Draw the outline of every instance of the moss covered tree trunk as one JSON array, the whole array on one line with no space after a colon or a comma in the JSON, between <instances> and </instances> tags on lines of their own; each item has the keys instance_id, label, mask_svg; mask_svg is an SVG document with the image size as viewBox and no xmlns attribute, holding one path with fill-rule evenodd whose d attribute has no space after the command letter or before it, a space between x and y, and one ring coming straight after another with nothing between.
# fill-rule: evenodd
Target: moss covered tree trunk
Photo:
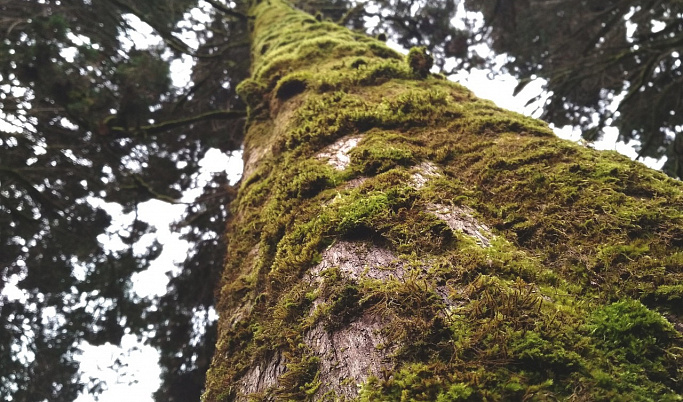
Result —
<instances>
[{"instance_id":1,"label":"moss covered tree trunk","mask_svg":"<svg viewBox=\"0 0 683 402\"><path fill-rule=\"evenodd\" d=\"M418 48L404 58L380 42L294 10L279 0L268 0L253 6L253 76L238 87L251 109L245 148L245 171L229 228L229 254L220 289L220 336L204 399L208 401L254 400L441 400L680 400L682 393L683 185L613 152L599 152L556 138L544 123L499 109L490 102L479 100L463 87L428 73L432 61Z\"/></svg>"}]
</instances>

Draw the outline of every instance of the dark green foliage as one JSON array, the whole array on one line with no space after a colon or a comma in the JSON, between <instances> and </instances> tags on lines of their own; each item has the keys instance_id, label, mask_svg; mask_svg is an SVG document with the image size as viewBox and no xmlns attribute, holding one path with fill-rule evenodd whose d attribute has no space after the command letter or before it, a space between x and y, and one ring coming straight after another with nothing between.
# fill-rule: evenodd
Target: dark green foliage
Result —
<instances>
[{"instance_id":1,"label":"dark green foliage","mask_svg":"<svg viewBox=\"0 0 683 402\"><path fill-rule=\"evenodd\" d=\"M240 30L244 41L245 25L216 13L210 32L198 32L199 48L196 53L173 36L181 30L176 24L196 1L174 0L162 4L121 0L106 2L21 1L1 0L0 5L0 188L0 290L12 279L23 294L18 301L0 295L0 396L17 400L73 400L82 389L97 393L102 383L80 384L75 356L82 341L97 345L120 342L124 332L133 334L160 348L165 381L158 395L159 400L196 400L201 392L204 374L214 346L211 322L205 335L197 334L191 324L192 317L213 307L213 287L225 253L221 235L230 193L225 175L216 175L197 202L189 205L184 223L179 226L196 251L184 262L185 271L171 281L170 293L161 300L141 300L130 291L132 275L145 269L161 252L162 245L154 242L147 251L133 253L133 245L144 235L156 230L137 218L112 237L126 246L122 251L107 251L102 244L112 218L98 205L114 201L126 212L135 212L139 203L152 199L175 202L186 189L196 186L194 176L202 155L211 147L231 152L240 146L241 122L218 120L209 112L241 107L233 88L222 84L245 77L247 64L226 66L220 59L201 57L210 53L248 62L239 54L247 48L237 46ZM158 47L125 47L118 37L133 31L125 14L132 14L153 27L166 43ZM171 88L169 61L185 52L196 58L191 87ZM28 348L27 358L17 355L16 348ZM229 46L224 39L229 30L234 37ZM191 395L176 390L193 388ZM172 122L158 130L155 124Z\"/></svg>"},{"instance_id":2,"label":"dark green foliage","mask_svg":"<svg viewBox=\"0 0 683 402\"><path fill-rule=\"evenodd\" d=\"M482 40L490 40L493 50L510 56L503 68L520 79L517 92L538 76L548 80L546 89L553 94L543 106L543 118L560 126L567 124L580 127L586 139L592 141L599 138L602 129L608 125L619 128L619 138L627 142L633 139L641 141L638 151L640 157L669 158L663 170L674 177L683 177L683 147L675 146L683 141L680 126L683 122L681 107L683 84L678 78L683 71L680 61L681 41L683 26L680 22L683 9L680 2L619 0L601 2L564 0L555 2L520 0L502 2L493 0L464 2L467 8L482 13L485 21L483 29L472 31ZM605 106L621 94L617 113L610 112ZM599 115L596 123L593 118L594 113Z\"/></svg>"}]
</instances>

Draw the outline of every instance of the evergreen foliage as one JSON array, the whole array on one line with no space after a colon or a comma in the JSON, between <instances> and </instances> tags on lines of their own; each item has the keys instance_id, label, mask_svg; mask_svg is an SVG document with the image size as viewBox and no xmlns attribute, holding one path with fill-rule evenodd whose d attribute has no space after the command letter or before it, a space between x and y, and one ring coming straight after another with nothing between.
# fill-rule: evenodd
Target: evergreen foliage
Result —
<instances>
[{"instance_id":1,"label":"evergreen foliage","mask_svg":"<svg viewBox=\"0 0 683 402\"><path fill-rule=\"evenodd\" d=\"M168 294L159 300L143 300L130 291L132 274L144 270L161 251L162 245L154 242L145 252L132 252L137 240L156 229L137 217L137 204L152 199L176 203L184 190L196 186L197 163L210 147L229 153L240 148L242 106L230 84L246 75L246 48L238 42L242 17L210 12L210 23L184 22L197 1L140 2L130 1L33 1L1 0L0 5L0 275L0 290L14 284L21 294L0 296L0 393L3 399L65 401L74 399L85 387L96 394L104 385L96 381L82 385L74 359L83 340L94 345L118 344L125 333L135 334L161 350L165 381L158 395L160 400L188 400L175 390L196 386L189 399L196 399L201 391L204 373L213 350L214 324L207 323L206 335L196 334L190 322L196 314L206 314L213 304L213 287L224 257L223 228L231 192L225 175L216 175L197 200L188 204L185 218L176 228L194 247L180 274L171 279ZM183 88L172 87L169 72L170 61L185 57L195 59L190 86ZM115 203L134 216L130 225L113 234L108 230L112 219L103 207L105 203ZM160 44L132 43L135 17L153 27ZM176 38L191 31L200 42L196 49ZM124 246L112 252L103 244L107 238ZM228 31L236 40L227 41Z\"/></svg>"},{"instance_id":2,"label":"evergreen foliage","mask_svg":"<svg viewBox=\"0 0 683 402\"><path fill-rule=\"evenodd\" d=\"M380 17L373 33L413 49L415 64L369 39L364 45L382 61L357 55L352 62L354 74L291 73L283 78L276 75L282 64L291 65L292 55L285 54L250 80L247 4L243 1L197 0L136 1L132 0L0 0L0 291L16 284L21 296L0 295L0 396L17 400L71 401L85 389L97 394L104 385L98 382L82 383L75 359L82 341L97 345L120 342L122 335L131 333L160 350L163 382L154 398L166 401L197 400L216 341L216 324L206 321L206 332L198 334L192 323L214 308L214 288L224 264L224 224L229 218L227 206L235 193L224 174L215 175L196 200L187 204L185 216L175 227L194 248L171 281L166 295L154 300L142 299L130 291L132 275L145 269L164 247L156 242L143 252L133 252L133 245L156 229L135 216L138 204L153 199L176 204L185 190L197 186L198 161L212 147L227 153L241 149L246 104L252 117L266 112L262 97L273 88L280 103L311 89L322 95L299 111L302 125L277 146L289 150L306 143L321 144L354 127L399 128L469 113L445 108L446 92L415 92L389 98L370 111L361 100L340 90L352 84L379 85L395 78L409 80L427 75L431 62L422 46L435 56L434 64L443 69L447 59L455 60L457 70L492 65L474 50L483 41L509 56L505 69L526 82L536 76L547 78L553 96L545 106L545 117L553 123L579 125L591 140L606 123L619 126L622 139L640 139L642 156L669 156L665 172L683 177L683 135L681 131L681 5L675 2L618 0L596 5L587 1L466 1L464 6L483 13L484 25L469 19L461 29L449 24L459 5L454 1L296 1L296 6L317 16L315 27L328 27L338 23L363 32L369 18ZM376 136L354 150L353 175L375 175L414 165L424 156L399 138ZM643 333L652 333L656 341L671 341L669 328L634 301L625 301L593 314L586 328L603 333L605 344L617 341L619 314L641 320ZM343 180L322 163L298 168L283 197L312 198ZM367 190L345 217L335 217L339 230L351 232L378 224L374 203L407 203L403 192L387 196ZM505 209L500 224L531 245L543 234L552 233L541 216L526 220ZM545 133L545 128L519 118L494 121L461 120L455 130L486 132L492 128L519 125ZM680 312L681 288L669 282L643 293L643 302L660 303ZM627 245L600 249L604 265L641 256L643 244ZM105 203L114 203L135 217L130 225L113 234ZM193 60L189 85L176 88L170 79L171 61ZM602 165L598 170L576 166L607 182L628 180L632 172ZM151 27L159 42L150 46L133 42L136 18ZM437 398L468 399L474 390L455 381ZM337 41L317 41L307 58L340 47ZM356 288L349 288L333 312L346 318L344 306L358 296ZM625 91L618 115L607 113L604 102ZM322 111L339 106L324 132L316 130ZM629 341L634 355L616 356L618 363L628 366L645 346ZM434 158L445 161L462 151L445 150L436 145ZM524 338L510 344L535 343L539 354L546 353L544 340ZM416 364L396 383L418 377L425 367ZM440 241L445 229L434 221L427 234ZM112 251L103 246L103 238L118 241L125 247ZM299 371L304 378L316 362L304 359ZM255 202L269 191L261 185L251 189ZM573 201L582 189L578 182L574 193L552 194ZM197 19L191 11L200 4L208 20ZM666 267L680 267L680 255L665 260ZM639 211L644 227L658 218ZM393 147L377 148L372 141L391 141ZM440 106L439 114L431 114L425 104ZM596 110L600 117L595 128L589 118ZM525 162L505 161L511 167ZM424 239L425 250L435 246Z\"/></svg>"}]
</instances>

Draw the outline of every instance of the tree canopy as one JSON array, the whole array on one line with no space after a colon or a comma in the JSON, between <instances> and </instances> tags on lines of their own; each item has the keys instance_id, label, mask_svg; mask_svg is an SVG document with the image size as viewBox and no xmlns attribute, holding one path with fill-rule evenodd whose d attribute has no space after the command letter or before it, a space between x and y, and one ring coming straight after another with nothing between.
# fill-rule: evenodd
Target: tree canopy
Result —
<instances>
[{"instance_id":1,"label":"tree canopy","mask_svg":"<svg viewBox=\"0 0 683 402\"><path fill-rule=\"evenodd\" d=\"M178 204L184 191L197 186L198 162L211 147L229 153L240 149L245 108L234 89L249 74L248 18L244 2L178 0L143 2L128 0L0 0L0 291L15 284L21 295L0 294L0 394L19 400L73 400L85 387L96 393L102 384L82 384L74 358L81 342L117 344L125 333L133 333L160 350L164 384L155 397L159 400L191 400L201 392L205 372L214 349L215 329L210 322L204 334L196 334L191 321L197 315L206 315L214 303L214 284L224 262L223 229L229 214L227 206L234 193L224 173L215 175L195 201L187 202L185 216L175 227L194 247L178 273L170 281L168 294L156 300L142 299L131 291L131 275L144 270L163 248L155 242L142 253L132 250L139 238L156 230L134 215L139 204L153 198ZM479 2L386 0L359 2L341 0L301 1L296 6L326 19L389 38L405 47L424 45L430 49L439 67L457 69L493 66L492 56L477 53L482 42L508 57L504 70L520 78L521 85L536 77L545 78L552 96L545 106L544 117L554 123L581 126L587 138L594 138L607 123L619 127L621 138L640 140L642 156L668 156L666 172L683 177L683 135L681 131L681 35L683 11L677 2L610 1L595 5L590 2L484 1ZM135 217L129 227L112 233L105 203L116 203ZM169 76L172 66L183 59L193 64L189 84L176 87ZM151 27L157 40L151 44L135 43L135 18ZM480 12L483 18L465 20L458 29L452 23L460 6ZM607 101L621 99L617 114L608 112ZM113 251L104 244L109 238L125 245Z\"/></svg>"},{"instance_id":2,"label":"tree canopy","mask_svg":"<svg viewBox=\"0 0 683 402\"><path fill-rule=\"evenodd\" d=\"M467 8L481 12L484 17L484 28L478 34L487 39L495 52L508 54L504 69L520 79L520 88L537 76L548 80L545 89L552 94L543 107L542 118L557 125L572 125L582 128L585 139L596 140L606 125L617 127L621 141L638 140L638 156L668 157L663 171L675 177L683 177L683 67L680 59L683 48L683 6L680 2L620 0L599 2L583 1L486 0L465 2ZM610 112L607 106L615 101L617 112Z\"/></svg>"},{"instance_id":3,"label":"tree canopy","mask_svg":"<svg viewBox=\"0 0 683 402\"><path fill-rule=\"evenodd\" d=\"M235 37L245 25L237 23L243 16L216 14L208 24L193 23L189 10L197 6L196 1L145 2L123 1L7 1L0 2L0 111L4 123L0 129L0 201L1 284L14 281L23 294L17 299L2 295L0 365L3 369L0 393L18 400L72 400L82 388L73 358L82 340L95 345L119 342L124 333L137 334L162 351L162 362L169 376L188 377L187 373L177 372L182 364L211 356L213 346L208 328L208 341L194 346L191 319L197 313L206 312L213 303L212 281L223 260L222 234L230 192L225 175L215 175L198 199L188 204L185 219L176 226L186 239L195 244L179 275L172 279L169 293L158 301L142 300L130 291L131 274L142 271L161 252L161 244L152 244L144 254L133 253L133 244L154 229L136 216L131 225L116 233L109 233L111 218L102 207L103 203L120 203L125 213L135 213L138 204L154 198L174 203L194 184L200 158L211 147L227 152L239 149L242 109L231 84L246 74L244 43L226 39L229 31ZM172 87L169 63L182 57L193 57L192 83L185 88ZM162 42L152 46L131 43L133 16L152 26ZM115 252L106 248L102 236L122 243L127 247ZM176 38L188 34L198 42L194 48ZM186 363L188 373L198 369Z\"/></svg>"}]
</instances>

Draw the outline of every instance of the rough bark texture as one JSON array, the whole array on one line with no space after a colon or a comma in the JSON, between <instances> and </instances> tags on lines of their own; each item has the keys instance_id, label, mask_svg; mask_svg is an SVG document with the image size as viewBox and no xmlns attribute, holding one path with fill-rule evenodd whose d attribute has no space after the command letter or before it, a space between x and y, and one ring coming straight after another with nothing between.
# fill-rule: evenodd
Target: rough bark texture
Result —
<instances>
[{"instance_id":1,"label":"rough bark texture","mask_svg":"<svg viewBox=\"0 0 683 402\"><path fill-rule=\"evenodd\" d=\"M589 400L680 400L682 392L683 185L613 152L600 153L557 138L543 123L498 108L490 102L478 100L466 89L428 72L432 61L420 48L403 57L375 40L300 13L278 0L267 0L253 6L253 75L238 88L251 109L245 148L245 171L229 228L229 256L220 287L220 335L204 401L261 400L423 400L428 401L554 399Z\"/></svg>"}]
</instances>

